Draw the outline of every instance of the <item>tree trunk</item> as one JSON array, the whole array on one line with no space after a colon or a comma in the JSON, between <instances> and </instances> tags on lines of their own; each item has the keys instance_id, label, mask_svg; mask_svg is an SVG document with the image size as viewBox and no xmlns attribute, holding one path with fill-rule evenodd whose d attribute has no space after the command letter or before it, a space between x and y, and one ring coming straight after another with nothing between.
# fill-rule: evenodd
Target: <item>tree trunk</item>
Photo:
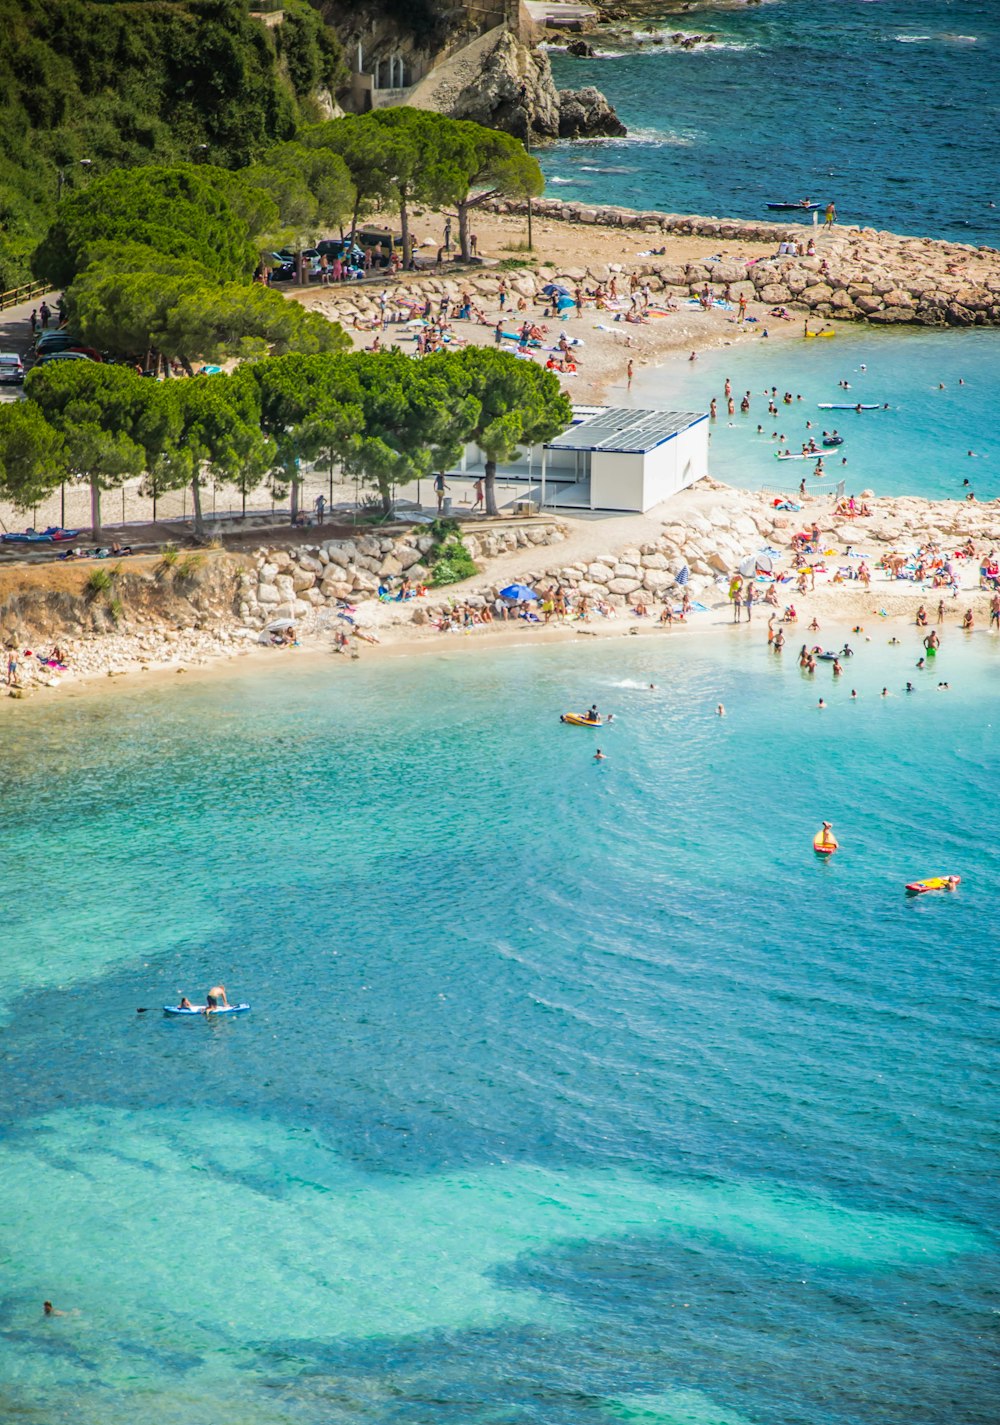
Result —
<instances>
[{"instance_id":1,"label":"tree trunk","mask_svg":"<svg viewBox=\"0 0 1000 1425\"><path fill-rule=\"evenodd\" d=\"M497 516L499 512L497 507L495 482L496 478L496 461L488 457L485 462L484 473L485 503L487 516Z\"/></svg>"},{"instance_id":2,"label":"tree trunk","mask_svg":"<svg viewBox=\"0 0 1000 1425\"><path fill-rule=\"evenodd\" d=\"M299 512L300 481L297 472L292 472L290 479L290 521L293 526L296 522Z\"/></svg>"},{"instance_id":3,"label":"tree trunk","mask_svg":"<svg viewBox=\"0 0 1000 1425\"><path fill-rule=\"evenodd\" d=\"M200 536L204 534L204 524L201 501L200 481L197 475L191 481L193 512L193 526L195 535Z\"/></svg>"},{"instance_id":4,"label":"tree trunk","mask_svg":"<svg viewBox=\"0 0 1000 1425\"><path fill-rule=\"evenodd\" d=\"M409 229L409 222L407 200L405 195L400 196L400 220L403 254L403 270L408 271L411 257L411 241Z\"/></svg>"},{"instance_id":5,"label":"tree trunk","mask_svg":"<svg viewBox=\"0 0 1000 1425\"><path fill-rule=\"evenodd\" d=\"M460 253L463 261L469 261L471 256L469 245L469 206L467 202L459 202L457 208L459 231Z\"/></svg>"},{"instance_id":6,"label":"tree trunk","mask_svg":"<svg viewBox=\"0 0 1000 1425\"><path fill-rule=\"evenodd\" d=\"M95 543L99 543L102 532L101 521L101 489L98 481L92 477L90 481L91 511L91 534Z\"/></svg>"}]
</instances>

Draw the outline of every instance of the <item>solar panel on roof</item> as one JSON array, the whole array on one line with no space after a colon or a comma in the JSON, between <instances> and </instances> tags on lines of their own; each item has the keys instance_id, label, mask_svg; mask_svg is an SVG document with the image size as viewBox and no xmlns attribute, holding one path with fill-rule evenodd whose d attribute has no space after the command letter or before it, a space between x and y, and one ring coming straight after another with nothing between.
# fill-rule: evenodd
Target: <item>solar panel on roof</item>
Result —
<instances>
[{"instance_id":1,"label":"solar panel on roof","mask_svg":"<svg viewBox=\"0 0 1000 1425\"><path fill-rule=\"evenodd\" d=\"M549 442L549 448L638 454L650 451L666 440L705 418L704 413L680 412L626 408L609 408L583 420Z\"/></svg>"}]
</instances>

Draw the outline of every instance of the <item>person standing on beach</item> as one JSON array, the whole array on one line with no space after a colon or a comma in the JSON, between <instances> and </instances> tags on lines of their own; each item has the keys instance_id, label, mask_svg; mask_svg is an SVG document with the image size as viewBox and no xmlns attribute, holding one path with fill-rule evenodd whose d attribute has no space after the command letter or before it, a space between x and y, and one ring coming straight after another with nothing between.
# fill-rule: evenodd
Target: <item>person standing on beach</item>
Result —
<instances>
[{"instance_id":1,"label":"person standing on beach","mask_svg":"<svg viewBox=\"0 0 1000 1425\"><path fill-rule=\"evenodd\" d=\"M741 596L742 592L742 582L739 576L734 576L730 585L729 595L733 605L733 621L739 623L741 620L742 600Z\"/></svg>"},{"instance_id":2,"label":"person standing on beach","mask_svg":"<svg viewBox=\"0 0 1000 1425\"><path fill-rule=\"evenodd\" d=\"M738 324L743 324L745 320L747 309L747 300L746 296L741 294L738 304Z\"/></svg>"},{"instance_id":3,"label":"person standing on beach","mask_svg":"<svg viewBox=\"0 0 1000 1425\"><path fill-rule=\"evenodd\" d=\"M627 388L630 392L632 388L634 369L634 364L632 359L630 359L627 364L627 369L626 373L627 379Z\"/></svg>"},{"instance_id":4,"label":"person standing on beach","mask_svg":"<svg viewBox=\"0 0 1000 1425\"><path fill-rule=\"evenodd\" d=\"M990 612L989 625L992 630L995 626L1000 633L1000 593L995 593L990 604ZM940 608L943 610L943 600Z\"/></svg>"},{"instance_id":5,"label":"person standing on beach","mask_svg":"<svg viewBox=\"0 0 1000 1425\"><path fill-rule=\"evenodd\" d=\"M827 206L825 214L824 228L832 228L836 220L836 210L834 202L830 201Z\"/></svg>"},{"instance_id":6,"label":"person standing on beach","mask_svg":"<svg viewBox=\"0 0 1000 1425\"><path fill-rule=\"evenodd\" d=\"M748 579L744 587L743 601L746 612L747 622L750 623L752 618L752 606L754 601L755 593L754 587L752 579Z\"/></svg>"}]
</instances>

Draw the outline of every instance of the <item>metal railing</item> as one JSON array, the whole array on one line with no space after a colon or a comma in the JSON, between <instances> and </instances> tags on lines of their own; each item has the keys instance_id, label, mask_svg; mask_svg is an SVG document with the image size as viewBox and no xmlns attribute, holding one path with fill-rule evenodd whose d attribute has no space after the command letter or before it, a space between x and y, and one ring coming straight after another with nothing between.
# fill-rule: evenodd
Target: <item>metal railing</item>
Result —
<instances>
[{"instance_id":1,"label":"metal railing","mask_svg":"<svg viewBox=\"0 0 1000 1425\"><path fill-rule=\"evenodd\" d=\"M35 281L0 293L0 310L32 301L54 290L51 285L43 281Z\"/></svg>"}]
</instances>

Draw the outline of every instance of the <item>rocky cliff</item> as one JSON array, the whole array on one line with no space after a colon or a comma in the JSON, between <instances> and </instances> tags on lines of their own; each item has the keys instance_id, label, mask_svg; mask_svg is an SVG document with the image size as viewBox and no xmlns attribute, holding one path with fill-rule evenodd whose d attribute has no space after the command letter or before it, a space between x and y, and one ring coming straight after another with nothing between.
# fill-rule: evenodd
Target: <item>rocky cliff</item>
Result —
<instances>
[{"instance_id":1,"label":"rocky cliff","mask_svg":"<svg viewBox=\"0 0 1000 1425\"><path fill-rule=\"evenodd\" d=\"M509 132L530 143L560 138L621 136L628 132L600 91L590 87L577 91L556 89L547 53L527 45L507 28L500 27L459 52L425 79L410 99L416 107L427 108Z\"/></svg>"}]
</instances>

